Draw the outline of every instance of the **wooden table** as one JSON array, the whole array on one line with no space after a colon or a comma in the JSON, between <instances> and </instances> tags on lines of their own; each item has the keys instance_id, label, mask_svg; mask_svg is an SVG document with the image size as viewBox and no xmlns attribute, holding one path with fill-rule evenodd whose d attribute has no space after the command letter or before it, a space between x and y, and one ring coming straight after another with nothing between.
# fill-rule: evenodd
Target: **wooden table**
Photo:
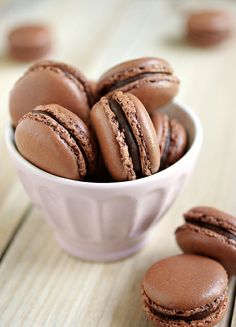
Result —
<instances>
[{"instance_id":1,"label":"wooden table","mask_svg":"<svg viewBox=\"0 0 236 327\"><path fill-rule=\"evenodd\" d=\"M182 221L181 213L195 205L212 205L236 215L236 93L235 89L236 45L236 36L219 48L204 50L188 46L179 39L183 10L183 6L174 7L174 1L130 0L99 1L51 0L49 1L22 1L24 6L20 8L18 3L11 2L1 14L1 40L4 40L6 31L14 22L32 19L49 21L54 29L57 43L52 58L62 60L78 66L91 78L95 79L108 67L124 60L141 56L161 56L171 62L182 82L179 97L193 108L201 119L204 129L204 144L195 171L181 195L162 221L156 226L152 240L140 253L124 261L107 264L99 264L80 261L70 257L61 250L55 241L51 230L37 210L32 207L17 178L6 151L4 139L4 127L8 120L8 102L9 92L13 84L28 66L15 63L4 57L3 50L0 60L0 305L0 326L30 326L137 327L151 326L141 309L140 290L140 282L146 269L157 260L180 252L175 243L174 230ZM219 326L236 326L235 289L235 279L230 280L230 300L228 313ZM235 4L222 2L235 11Z\"/></svg>"}]
</instances>

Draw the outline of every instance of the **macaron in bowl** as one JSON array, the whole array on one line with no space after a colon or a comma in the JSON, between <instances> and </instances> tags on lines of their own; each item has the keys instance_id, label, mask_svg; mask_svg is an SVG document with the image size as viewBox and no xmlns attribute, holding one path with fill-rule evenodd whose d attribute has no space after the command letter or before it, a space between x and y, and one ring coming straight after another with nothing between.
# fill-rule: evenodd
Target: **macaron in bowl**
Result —
<instances>
[{"instance_id":1,"label":"macaron in bowl","mask_svg":"<svg viewBox=\"0 0 236 327\"><path fill-rule=\"evenodd\" d=\"M159 58L145 57L127 61L113 67L104 73L97 82L97 91L100 96L108 95L115 91L129 92L138 97L145 107L148 112L151 113L157 109L159 109L167 104L178 94L180 80L175 76L172 68L166 60Z\"/></svg>"},{"instance_id":2,"label":"macaron in bowl","mask_svg":"<svg viewBox=\"0 0 236 327\"><path fill-rule=\"evenodd\" d=\"M161 109L171 117L176 119L187 129L188 141L188 149L182 158L169 167L152 175L133 180L107 183L99 183L68 179L50 174L40 169L25 159L16 148L13 128L9 125L6 131L6 141L11 158L16 168L19 177L32 202L40 208L44 216L52 227L56 238L62 248L72 255L83 259L97 261L112 261L127 257L141 249L147 240L151 227L155 225L171 206L182 188L186 179L192 171L200 150L203 136L201 124L197 116L189 107L178 100L174 100L174 102Z\"/></svg>"},{"instance_id":3,"label":"macaron in bowl","mask_svg":"<svg viewBox=\"0 0 236 327\"><path fill-rule=\"evenodd\" d=\"M78 69L70 65L60 62L50 60L36 61L24 74L14 85L10 93L9 102L9 110L13 126L16 127L19 119L39 105L56 104L60 105L71 111L82 119L86 123L88 124L90 107L93 105L93 90L92 85Z\"/></svg>"}]
</instances>

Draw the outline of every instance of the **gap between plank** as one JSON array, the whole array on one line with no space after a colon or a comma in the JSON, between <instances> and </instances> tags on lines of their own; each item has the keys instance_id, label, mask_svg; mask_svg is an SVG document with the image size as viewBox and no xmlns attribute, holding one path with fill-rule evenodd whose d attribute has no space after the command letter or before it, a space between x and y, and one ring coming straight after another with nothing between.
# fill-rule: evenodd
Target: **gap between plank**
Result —
<instances>
[{"instance_id":1,"label":"gap between plank","mask_svg":"<svg viewBox=\"0 0 236 327\"><path fill-rule=\"evenodd\" d=\"M26 221L29 215L32 210L32 205L30 204L26 209L24 212L24 213L20 222L16 227L9 240L3 250L1 255L0 256L0 264L1 264L11 245L18 234L20 230Z\"/></svg>"}]
</instances>

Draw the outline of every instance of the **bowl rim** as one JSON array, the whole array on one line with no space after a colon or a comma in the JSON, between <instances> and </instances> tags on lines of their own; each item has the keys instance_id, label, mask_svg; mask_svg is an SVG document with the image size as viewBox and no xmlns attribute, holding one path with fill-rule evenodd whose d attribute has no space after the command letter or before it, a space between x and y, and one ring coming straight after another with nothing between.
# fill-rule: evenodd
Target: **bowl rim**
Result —
<instances>
[{"instance_id":1,"label":"bowl rim","mask_svg":"<svg viewBox=\"0 0 236 327\"><path fill-rule=\"evenodd\" d=\"M190 147L183 157L175 163L169 167L155 174L138 179L130 181L112 182L107 183L101 182L101 183L81 181L68 179L51 174L35 166L24 158L18 151L13 141L13 130L10 122L6 125L5 132L5 139L7 146L8 150L14 157L16 161L20 162L29 170L33 171L34 174L41 175L42 178L49 180L52 182L74 187L78 186L81 187L97 189L108 189L134 187L138 186L143 185L152 181L159 182L164 179L171 176L189 161L193 156L199 152L202 144L203 138L203 131L202 126L200 120L194 111L187 105L178 99L175 99L171 102L175 105L188 116L193 124L195 133L194 138Z\"/></svg>"}]
</instances>

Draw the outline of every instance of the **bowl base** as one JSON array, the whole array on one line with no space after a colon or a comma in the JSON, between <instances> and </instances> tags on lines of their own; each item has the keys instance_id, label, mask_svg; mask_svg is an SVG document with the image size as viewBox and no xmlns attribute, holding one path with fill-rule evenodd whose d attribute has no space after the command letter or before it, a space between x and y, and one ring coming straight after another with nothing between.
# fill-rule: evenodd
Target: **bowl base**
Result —
<instances>
[{"instance_id":1,"label":"bowl base","mask_svg":"<svg viewBox=\"0 0 236 327\"><path fill-rule=\"evenodd\" d=\"M112 244L108 244L101 247L97 243L91 244L91 243L87 246L83 243L77 243L76 245L69 242L63 238L59 235L55 235L56 239L63 250L69 254L73 256L87 261L102 262L110 262L119 260L130 256L142 249L145 244L147 240L147 236L138 239L125 241L116 245Z\"/></svg>"}]
</instances>

